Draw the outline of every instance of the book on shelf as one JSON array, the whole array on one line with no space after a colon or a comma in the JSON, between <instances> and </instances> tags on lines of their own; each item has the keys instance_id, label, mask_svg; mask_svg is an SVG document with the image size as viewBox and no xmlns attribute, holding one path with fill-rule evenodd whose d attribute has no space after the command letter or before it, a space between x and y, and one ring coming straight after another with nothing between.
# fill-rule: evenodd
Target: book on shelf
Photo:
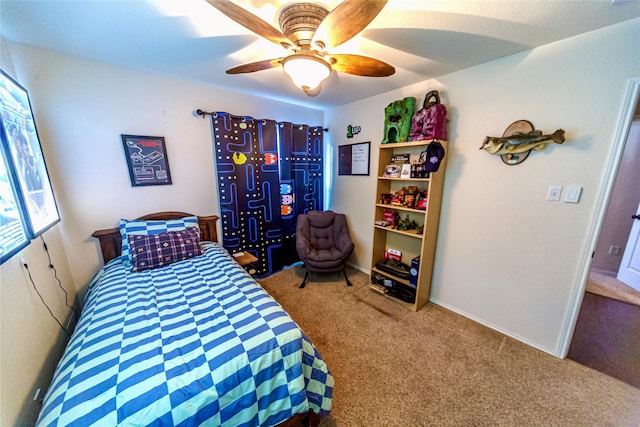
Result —
<instances>
[{"instance_id":1,"label":"book on shelf","mask_svg":"<svg viewBox=\"0 0 640 427\"><path fill-rule=\"evenodd\" d=\"M407 154L397 154L397 153L392 155L391 159L391 163L399 165L408 164L410 163L410 154L406 153Z\"/></svg>"}]
</instances>

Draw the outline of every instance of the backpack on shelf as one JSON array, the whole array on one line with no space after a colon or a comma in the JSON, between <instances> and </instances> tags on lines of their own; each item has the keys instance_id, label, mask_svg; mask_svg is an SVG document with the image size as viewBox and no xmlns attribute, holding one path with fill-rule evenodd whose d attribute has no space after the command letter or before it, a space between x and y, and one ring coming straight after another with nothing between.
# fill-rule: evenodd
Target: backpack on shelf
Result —
<instances>
[{"instance_id":1,"label":"backpack on shelf","mask_svg":"<svg viewBox=\"0 0 640 427\"><path fill-rule=\"evenodd\" d=\"M423 106L412 118L411 133L409 136L409 141L415 141L433 139L438 139L447 140L447 132L446 127L447 121L446 117L447 113L446 107L440 103L439 91L433 90L426 94Z\"/></svg>"}]
</instances>

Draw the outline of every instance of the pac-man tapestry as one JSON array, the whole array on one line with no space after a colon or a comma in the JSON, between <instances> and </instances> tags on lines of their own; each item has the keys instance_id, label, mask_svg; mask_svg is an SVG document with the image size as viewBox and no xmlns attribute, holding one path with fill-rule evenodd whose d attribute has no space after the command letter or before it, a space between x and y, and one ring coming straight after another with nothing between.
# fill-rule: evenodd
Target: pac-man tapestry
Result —
<instances>
[{"instance_id":1,"label":"pac-man tapestry","mask_svg":"<svg viewBox=\"0 0 640 427\"><path fill-rule=\"evenodd\" d=\"M319 127L311 127L304 125L297 125L290 123L280 123L279 143L280 153L280 178L281 206L283 237L283 247L289 258L285 259L285 264L289 265L299 260L295 247L295 234L298 215L311 210L323 210L323 129Z\"/></svg>"},{"instance_id":2,"label":"pac-man tapestry","mask_svg":"<svg viewBox=\"0 0 640 427\"><path fill-rule=\"evenodd\" d=\"M255 276L265 276L297 261L295 246L295 228L297 215L312 209L322 209L322 129L258 119L235 116L225 113L215 113L213 117L214 139L214 151L216 162L222 223L222 245L231 253L245 251L254 254L259 260L253 267Z\"/></svg>"}]
</instances>

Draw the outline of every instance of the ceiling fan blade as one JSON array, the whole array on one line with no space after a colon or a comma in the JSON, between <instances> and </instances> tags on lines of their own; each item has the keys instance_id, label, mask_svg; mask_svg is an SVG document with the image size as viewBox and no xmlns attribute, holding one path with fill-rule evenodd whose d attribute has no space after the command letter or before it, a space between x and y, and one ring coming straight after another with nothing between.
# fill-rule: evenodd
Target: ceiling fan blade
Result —
<instances>
[{"instance_id":1,"label":"ceiling fan blade","mask_svg":"<svg viewBox=\"0 0 640 427\"><path fill-rule=\"evenodd\" d=\"M260 18L243 8L233 3L229 0L206 0L209 4L217 9L225 15L246 28L260 36L287 49L293 47L293 43L280 31Z\"/></svg>"},{"instance_id":2,"label":"ceiling fan blade","mask_svg":"<svg viewBox=\"0 0 640 427\"><path fill-rule=\"evenodd\" d=\"M337 71L359 76L382 77L386 77L394 74L396 69L392 66L382 61L372 58L360 55L346 54L335 54L330 56L332 64L332 68Z\"/></svg>"},{"instance_id":3,"label":"ceiling fan blade","mask_svg":"<svg viewBox=\"0 0 640 427\"><path fill-rule=\"evenodd\" d=\"M337 46L349 40L360 32L376 17L386 4L388 0L345 0L326 16L317 29L313 37L311 47L328 50Z\"/></svg>"},{"instance_id":4,"label":"ceiling fan blade","mask_svg":"<svg viewBox=\"0 0 640 427\"><path fill-rule=\"evenodd\" d=\"M228 74L234 74L249 73L258 71L265 70L277 67L281 65L284 58L275 58L277 59L272 59L254 62L241 65L230 69L225 72Z\"/></svg>"}]
</instances>

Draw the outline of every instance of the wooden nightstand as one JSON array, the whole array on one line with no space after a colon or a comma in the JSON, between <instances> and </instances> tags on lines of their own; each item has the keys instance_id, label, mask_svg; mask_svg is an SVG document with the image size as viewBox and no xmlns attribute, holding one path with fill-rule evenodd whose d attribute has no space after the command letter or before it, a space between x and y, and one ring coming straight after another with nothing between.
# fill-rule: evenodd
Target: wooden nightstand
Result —
<instances>
[{"instance_id":1,"label":"wooden nightstand","mask_svg":"<svg viewBox=\"0 0 640 427\"><path fill-rule=\"evenodd\" d=\"M250 253L245 251L246 252L241 252L234 254L232 254L232 256L236 261L236 262L242 266L246 266L257 262L258 260L259 259Z\"/></svg>"}]
</instances>

